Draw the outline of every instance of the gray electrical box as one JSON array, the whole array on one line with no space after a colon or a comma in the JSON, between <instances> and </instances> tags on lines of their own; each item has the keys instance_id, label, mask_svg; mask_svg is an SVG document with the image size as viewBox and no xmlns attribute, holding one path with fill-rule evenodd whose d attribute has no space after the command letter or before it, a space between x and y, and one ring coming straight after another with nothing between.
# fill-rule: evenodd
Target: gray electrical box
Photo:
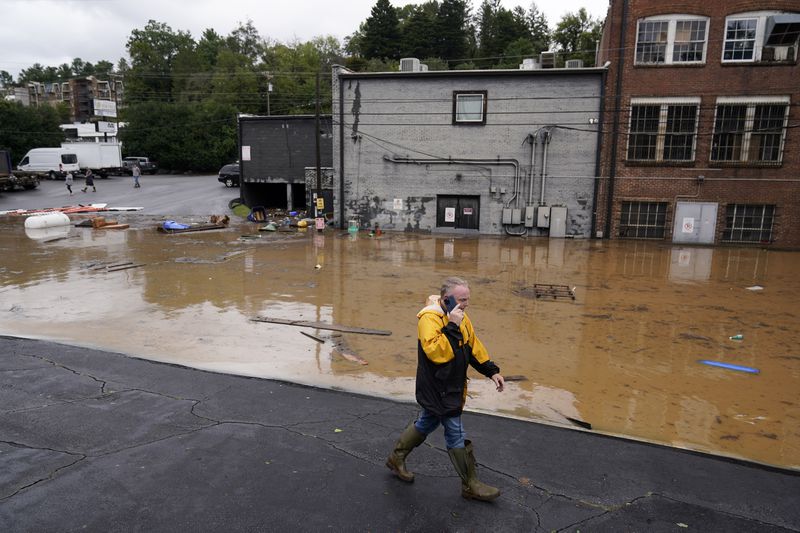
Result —
<instances>
[{"instance_id":1,"label":"gray electrical box","mask_svg":"<svg viewBox=\"0 0 800 533\"><path fill-rule=\"evenodd\" d=\"M539 206L537 209L537 228L550 228L550 206Z\"/></svg>"},{"instance_id":2,"label":"gray electrical box","mask_svg":"<svg viewBox=\"0 0 800 533\"><path fill-rule=\"evenodd\" d=\"M512 209L512 225L517 225L521 224L521 209Z\"/></svg>"},{"instance_id":3,"label":"gray electrical box","mask_svg":"<svg viewBox=\"0 0 800 533\"><path fill-rule=\"evenodd\" d=\"M530 228L534 227L535 211L535 206L527 206L525 209L524 225L526 228Z\"/></svg>"},{"instance_id":4,"label":"gray electrical box","mask_svg":"<svg viewBox=\"0 0 800 533\"><path fill-rule=\"evenodd\" d=\"M512 217L512 210L509 208L504 208L502 211L502 224L506 225L510 225L512 222L511 223Z\"/></svg>"},{"instance_id":5,"label":"gray electrical box","mask_svg":"<svg viewBox=\"0 0 800 533\"><path fill-rule=\"evenodd\" d=\"M550 229L549 236L553 238L563 238L566 234L566 229L567 207L556 207L554 206L550 208Z\"/></svg>"}]
</instances>

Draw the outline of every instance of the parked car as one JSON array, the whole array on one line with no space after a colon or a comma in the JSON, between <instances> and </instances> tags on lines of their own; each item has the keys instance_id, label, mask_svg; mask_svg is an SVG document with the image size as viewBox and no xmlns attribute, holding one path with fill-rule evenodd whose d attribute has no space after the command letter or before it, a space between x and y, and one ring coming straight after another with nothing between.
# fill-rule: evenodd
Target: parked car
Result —
<instances>
[{"instance_id":1,"label":"parked car","mask_svg":"<svg viewBox=\"0 0 800 533\"><path fill-rule=\"evenodd\" d=\"M124 157L122 161L122 165L125 172L131 175L134 164L138 164L139 167L142 174L156 174L158 169L156 163L151 161L147 157L135 156Z\"/></svg>"},{"instance_id":2,"label":"parked car","mask_svg":"<svg viewBox=\"0 0 800 533\"><path fill-rule=\"evenodd\" d=\"M228 187L235 187L240 185L240 167L239 163L225 164L220 170L219 173L218 181L225 184Z\"/></svg>"}]
</instances>

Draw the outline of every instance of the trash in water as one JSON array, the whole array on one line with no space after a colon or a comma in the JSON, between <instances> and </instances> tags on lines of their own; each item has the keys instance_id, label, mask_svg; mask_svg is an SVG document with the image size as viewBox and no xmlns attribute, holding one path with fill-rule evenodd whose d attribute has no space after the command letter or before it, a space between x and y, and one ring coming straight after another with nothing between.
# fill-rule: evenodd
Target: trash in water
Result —
<instances>
[{"instance_id":1,"label":"trash in water","mask_svg":"<svg viewBox=\"0 0 800 533\"><path fill-rule=\"evenodd\" d=\"M754 285L754 286L747 287L746 290L755 291L759 291L763 290L763 287L758 285Z\"/></svg>"},{"instance_id":2,"label":"trash in water","mask_svg":"<svg viewBox=\"0 0 800 533\"><path fill-rule=\"evenodd\" d=\"M714 366L727 369L744 372L757 374L761 372L756 368L739 365L717 361L709 360L700 360L698 362L711 366Z\"/></svg>"},{"instance_id":3,"label":"trash in water","mask_svg":"<svg viewBox=\"0 0 800 533\"><path fill-rule=\"evenodd\" d=\"M744 337L743 334L736 334L734 335L729 337L730 340L737 340L735 341L743 340Z\"/></svg>"}]
</instances>

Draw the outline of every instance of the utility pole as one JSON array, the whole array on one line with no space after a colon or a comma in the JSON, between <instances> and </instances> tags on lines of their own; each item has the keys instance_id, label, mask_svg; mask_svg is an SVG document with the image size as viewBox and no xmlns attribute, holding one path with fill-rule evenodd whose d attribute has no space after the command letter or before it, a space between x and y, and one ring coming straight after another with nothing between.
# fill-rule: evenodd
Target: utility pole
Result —
<instances>
[{"instance_id":1,"label":"utility pole","mask_svg":"<svg viewBox=\"0 0 800 533\"><path fill-rule=\"evenodd\" d=\"M316 78L316 95L315 118L316 162L316 181L315 222L316 228L320 233L324 228L324 199L322 191L321 161L320 150L320 73L317 69Z\"/></svg>"}]
</instances>

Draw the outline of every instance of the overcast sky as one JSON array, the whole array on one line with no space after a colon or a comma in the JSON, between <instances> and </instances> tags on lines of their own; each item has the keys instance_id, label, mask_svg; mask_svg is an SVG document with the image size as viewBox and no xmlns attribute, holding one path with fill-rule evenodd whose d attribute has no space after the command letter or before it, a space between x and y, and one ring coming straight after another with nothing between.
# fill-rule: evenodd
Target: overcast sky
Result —
<instances>
[{"instance_id":1,"label":"overcast sky","mask_svg":"<svg viewBox=\"0 0 800 533\"><path fill-rule=\"evenodd\" d=\"M168 24L174 31L188 31L197 41L205 29L212 28L222 36L228 35L241 22L252 20L261 37L284 42L305 41L317 36L332 35L341 39L353 33L369 15L377 0L64 0L0 0L0 69L8 72L16 79L20 71L37 63L47 66L57 66L78 57L93 64L102 59L116 64L120 57L127 57L125 45L133 29L142 29L150 19ZM552 28L567 12L575 13L583 6L593 18L605 18L609 0L537 0L536 5L545 14ZM501 0L502 5L509 9L518 5L528 10L532 1ZM391 0L395 7L424 1ZM481 0L472 0L473 11L479 6Z\"/></svg>"}]
</instances>

